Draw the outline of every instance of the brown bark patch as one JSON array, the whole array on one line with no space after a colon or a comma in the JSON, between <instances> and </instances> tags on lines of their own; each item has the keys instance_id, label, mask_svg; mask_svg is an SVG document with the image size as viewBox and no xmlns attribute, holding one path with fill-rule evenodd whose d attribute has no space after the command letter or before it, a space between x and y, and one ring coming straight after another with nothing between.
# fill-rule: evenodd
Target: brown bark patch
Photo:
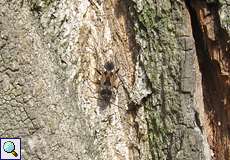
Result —
<instances>
[{"instance_id":1,"label":"brown bark patch","mask_svg":"<svg viewBox=\"0 0 230 160\"><path fill-rule=\"evenodd\" d=\"M209 126L213 129L208 131L208 141L210 145L214 152L213 159L226 159L226 160L230 158L230 43L229 45L230 38L226 31L221 27L218 12L218 3L208 3L204 1L197 1L188 2L192 22L193 26L193 32L196 43L197 54L202 75L203 94L204 98L205 110L207 117L206 117L210 123Z\"/></svg>"}]
</instances>

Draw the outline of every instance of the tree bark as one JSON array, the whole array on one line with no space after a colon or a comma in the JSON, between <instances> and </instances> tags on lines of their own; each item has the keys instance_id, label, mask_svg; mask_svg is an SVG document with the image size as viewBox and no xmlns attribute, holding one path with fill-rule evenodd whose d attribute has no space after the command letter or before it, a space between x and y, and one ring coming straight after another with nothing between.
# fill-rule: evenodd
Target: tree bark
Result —
<instances>
[{"instance_id":1,"label":"tree bark","mask_svg":"<svg viewBox=\"0 0 230 160\"><path fill-rule=\"evenodd\" d=\"M205 0L184 1L180 0L105 0L83 0L79 1L69 0L0 0L0 114L0 137L20 137L22 141L22 156L24 160L58 159L77 160L148 160L152 159L167 160L193 160L230 159L230 79L229 75L230 63L229 1ZM103 73L105 69L106 62L112 62L115 70L119 69L117 76L118 86L113 88L111 100L105 103L100 94L100 84L95 83L100 76L95 69Z\"/></svg>"}]
</instances>

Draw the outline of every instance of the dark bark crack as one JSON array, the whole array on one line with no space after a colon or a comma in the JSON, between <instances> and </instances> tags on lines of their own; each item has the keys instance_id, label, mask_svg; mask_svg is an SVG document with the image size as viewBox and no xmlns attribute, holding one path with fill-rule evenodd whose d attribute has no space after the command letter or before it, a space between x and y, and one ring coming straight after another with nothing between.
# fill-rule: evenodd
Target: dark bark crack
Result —
<instances>
[{"instance_id":1,"label":"dark bark crack","mask_svg":"<svg viewBox=\"0 0 230 160\"><path fill-rule=\"evenodd\" d=\"M229 86L228 82L230 77L222 74L225 69L229 73L229 57L226 48L229 48L227 41L230 39L226 31L221 27L218 12L220 5L215 0L215 3L208 3L208 1L190 1L186 0L185 2L188 10L190 14L193 34L200 69L202 77L202 86L204 101L204 108L210 122L209 127L213 128L212 129L212 133L207 133L209 138L209 145L213 148L216 159L228 159L230 148L226 144L230 144L229 139L230 132L228 131L229 121L228 113L230 111L225 109L229 107L229 92L228 90ZM195 113L195 117L197 125L201 130L206 126L200 126L199 113ZM216 54L218 54L219 58L216 58ZM222 142L225 141L226 145Z\"/></svg>"}]
</instances>

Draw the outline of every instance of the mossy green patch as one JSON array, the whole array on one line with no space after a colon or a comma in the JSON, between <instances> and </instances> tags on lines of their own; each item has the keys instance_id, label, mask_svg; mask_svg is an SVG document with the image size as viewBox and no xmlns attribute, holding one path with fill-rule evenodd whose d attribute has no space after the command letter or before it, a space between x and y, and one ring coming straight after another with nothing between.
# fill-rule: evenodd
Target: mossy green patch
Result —
<instances>
[{"instance_id":1,"label":"mossy green patch","mask_svg":"<svg viewBox=\"0 0 230 160\"><path fill-rule=\"evenodd\" d=\"M41 0L46 4L44 5L48 6L56 0Z\"/></svg>"},{"instance_id":2,"label":"mossy green patch","mask_svg":"<svg viewBox=\"0 0 230 160\"><path fill-rule=\"evenodd\" d=\"M148 77L154 90L152 97L144 105L148 118L149 142L153 159L166 159L167 155L167 151L166 149L170 143L172 134L175 130L175 126L180 120L181 109L180 102L180 95L179 88L181 75L180 70L181 61L183 58L178 46L177 32L176 27L177 20L183 20L183 18L177 18L172 16L173 9L174 5L180 6L169 0L159 1L154 4L149 4L147 0L143 0L144 7L138 14L138 21L140 26L135 29L137 35L141 38L140 43L144 43L142 50L143 52L141 56L143 57L145 70ZM178 16L183 15L178 8Z\"/></svg>"}]
</instances>

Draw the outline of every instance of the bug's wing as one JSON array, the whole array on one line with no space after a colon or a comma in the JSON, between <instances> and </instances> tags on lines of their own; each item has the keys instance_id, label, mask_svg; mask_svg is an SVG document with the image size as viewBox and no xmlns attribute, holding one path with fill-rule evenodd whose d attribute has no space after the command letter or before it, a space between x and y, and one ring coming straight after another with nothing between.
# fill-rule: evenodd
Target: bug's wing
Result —
<instances>
[{"instance_id":1,"label":"bug's wing","mask_svg":"<svg viewBox=\"0 0 230 160\"><path fill-rule=\"evenodd\" d=\"M119 79L117 74L119 70L118 68L113 74L111 78L112 83L111 81L112 85L112 87L116 89L118 89L119 85Z\"/></svg>"}]
</instances>

